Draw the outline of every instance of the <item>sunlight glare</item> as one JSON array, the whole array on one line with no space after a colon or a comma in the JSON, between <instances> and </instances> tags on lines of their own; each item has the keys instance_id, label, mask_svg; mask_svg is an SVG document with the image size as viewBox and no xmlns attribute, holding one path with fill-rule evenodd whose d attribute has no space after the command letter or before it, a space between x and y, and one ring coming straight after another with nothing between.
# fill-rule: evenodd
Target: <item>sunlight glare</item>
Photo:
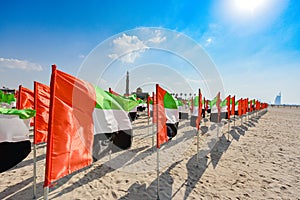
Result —
<instances>
[{"instance_id":1,"label":"sunlight glare","mask_svg":"<svg viewBox=\"0 0 300 200\"><path fill-rule=\"evenodd\" d=\"M234 5L237 10L243 12L250 12L252 14L258 9L262 7L265 2L265 0L234 0Z\"/></svg>"}]
</instances>

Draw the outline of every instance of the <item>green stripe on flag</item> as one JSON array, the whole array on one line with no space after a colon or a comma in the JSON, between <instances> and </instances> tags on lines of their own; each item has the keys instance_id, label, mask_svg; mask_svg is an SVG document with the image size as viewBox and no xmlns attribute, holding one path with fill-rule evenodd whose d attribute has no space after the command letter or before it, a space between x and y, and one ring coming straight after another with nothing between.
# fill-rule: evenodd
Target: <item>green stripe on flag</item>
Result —
<instances>
[{"instance_id":1,"label":"green stripe on flag","mask_svg":"<svg viewBox=\"0 0 300 200\"><path fill-rule=\"evenodd\" d=\"M170 94L167 92L166 92L164 96L164 106L165 108L174 109L178 109L178 107L176 103L176 99Z\"/></svg>"},{"instance_id":2,"label":"green stripe on flag","mask_svg":"<svg viewBox=\"0 0 300 200\"><path fill-rule=\"evenodd\" d=\"M106 110L122 110L127 111L127 112L131 110L135 107L138 106L139 102L131 99L128 99L124 97L117 95L112 94L96 86L95 88L96 94L96 108Z\"/></svg>"},{"instance_id":3,"label":"green stripe on flag","mask_svg":"<svg viewBox=\"0 0 300 200\"><path fill-rule=\"evenodd\" d=\"M11 102L16 102L16 97L15 99L14 94L5 94L1 89L0 91L0 102L11 104Z\"/></svg>"},{"instance_id":4,"label":"green stripe on flag","mask_svg":"<svg viewBox=\"0 0 300 200\"><path fill-rule=\"evenodd\" d=\"M35 116L36 112L35 110L30 109L26 109L20 110L16 109L0 108L0 114L9 115L18 115L20 119L27 119Z\"/></svg>"},{"instance_id":5,"label":"green stripe on flag","mask_svg":"<svg viewBox=\"0 0 300 200\"><path fill-rule=\"evenodd\" d=\"M227 106L227 99L224 99L220 104L221 107L223 107Z\"/></svg>"}]
</instances>

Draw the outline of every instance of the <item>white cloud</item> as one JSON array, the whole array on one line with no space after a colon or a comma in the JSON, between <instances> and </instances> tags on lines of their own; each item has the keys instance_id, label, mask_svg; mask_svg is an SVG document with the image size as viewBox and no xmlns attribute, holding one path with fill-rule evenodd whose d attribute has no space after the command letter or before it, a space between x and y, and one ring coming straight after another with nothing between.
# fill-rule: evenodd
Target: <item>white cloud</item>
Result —
<instances>
[{"instance_id":1,"label":"white cloud","mask_svg":"<svg viewBox=\"0 0 300 200\"><path fill-rule=\"evenodd\" d=\"M154 37L149 39L147 42L156 43L154 44L159 44L165 41L166 40L166 36L161 37L163 36L161 36L161 31L159 30L155 30L155 35Z\"/></svg>"},{"instance_id":2,"label":"white cloud","mask_svg":"<svg viewBox=\"0 0 300 200\"><path fill-rule=\"evenodd\" d=\"M86 55L80 54L79 53L78 58L82 59L86 57L84 56Z\"/></svg>"},{"instance_id":3,"label":"white cloud","mask_svg":"<svg viewBox=\"0 0 300 200\"><path fill-rule=\"evenodd\" d=\"M207 46L211 44L213 40L210 36L206 41L205 46Z\"/></svg>"},{"instance_id":4,"label":"white cloud","mask_svg":"<svg viewBox=\"0 0 300 200\"><path fill-rule=\"evenodd\" d=\"M119 58L122 62L127 63L134 63L135 59L139 57L141 53L145 51L145 49L148 49L148 46L136 36L131 36L124 34L123 33L122 37L119 37L113 40L113 52L115 52L107 56L113 59L117 59Z\"/></svg>"},{"instance_id":5,"label":"white cloud","mask_svg":"<svg viewBox=\"0 0 300 200\"><path fill-rule=\"evenodd\" d=\"M145 33L150 35L151 36L144 40L141 40L138 36L134 35L128 35L125 33L122 34L122 36L117 38L113 40L113 44L112 53L108 55L109 58L114 59L119 59L124 63L134 63L137 58L146 50L149 49L150 44L159 44L167 40L166 36L163 36L161 31L159 30L155 30L154 33Z\"/></svg>"},{"instance_id":6,"label":"white cloud","mask_svg":"<svg viewBox=\"0 0 300 200\"><path fill-rule=\"evenodd\" d=\"M37 71L41 71L43 70L41 65L37 64L38 63L33 63L26 60L21 60L9 58L0 58L0 68L16 69L27 70Z\"/></svg>"}]
</instances>

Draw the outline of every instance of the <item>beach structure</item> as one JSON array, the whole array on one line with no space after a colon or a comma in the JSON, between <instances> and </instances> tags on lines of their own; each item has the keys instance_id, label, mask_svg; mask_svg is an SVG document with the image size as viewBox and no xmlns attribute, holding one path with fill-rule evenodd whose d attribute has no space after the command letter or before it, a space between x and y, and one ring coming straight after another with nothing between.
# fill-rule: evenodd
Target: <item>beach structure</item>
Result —
<instances>
[{"instance_id":1,"label":"beach structure","mask_svg":"<svg viewBox=\"0 0 300 200\"><path fill-rule=\"evenodd\" d=\"M274 104L277 105L281 105L281 92L279 92L279 94L275 97Z\"/></svg>"}]
</instances>

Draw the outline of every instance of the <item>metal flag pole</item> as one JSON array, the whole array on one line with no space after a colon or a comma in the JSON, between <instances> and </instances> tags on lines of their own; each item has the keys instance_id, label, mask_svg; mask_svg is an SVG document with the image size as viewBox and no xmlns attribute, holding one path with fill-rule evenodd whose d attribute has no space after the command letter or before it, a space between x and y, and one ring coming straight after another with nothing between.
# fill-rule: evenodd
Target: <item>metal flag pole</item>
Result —
<instances>
[{"instance_id":1,"label":"metal flag pole","mask_svg":"<svg viewBox=\"0 0 300 200\"><path fill-rule=\"evenodd\" d=\"M44 187L44 200L48 200L49 186L45 186L47 187Z\"/></svg>"},{"instance_id":2,"label":"metal flag pole","mask_svg":"<svg viewBox=\"0 0 300 200\"><path fill-rule=\"evenodd\" d=\"M155 114L156 114L156 118L157 120L156 124L157 128L156 132L157 138L158 136L159 127L158 111L158 84L156 84L156 101L155 101L156 103L154 104L154 97L153 100L153 106L156 106L155 113L154 113L153 111L153 117L154 115ZM157 147L156 145L157 153L157 200L160 200L159 193L159 188L160 190L159 183L159 163L160 165L159 160L159 153L158 138L157 139Z\"/></svg>"},{"instance_id":3,"label":"metal flag pole","mask_svg":"<svg viewBox=\"0 0 300 200\"><path fill-rule=\"evenodd\" d=\"M33 154L34 154L33 161L33 199L36 199L36 144L33 145L34 149Z\"/></svg>"},{"instance_id":4,"label":"metal flag pole","mask_svg":"<svg viewBox=\"0 0 300 200\"><path fill-rule=\"evenodd\" d=\"M160 165L159 160L159 148L157 148L157 200L159 200L160 199L159 194L159 188L160 190L159 183L159 163Z\"/></svg>"},{"instance_id":5,"label":"metal flag pole","mask_svg":"<svg viewBox=\"0 0 300 200\"><path fill-rule=\"evenodd\" d=\"M243 115L241 115L241 127L243 123Z\"/></svg>"},{"instance_id":6,"label":"metal flag pole","mask_svg":"<svg viewBox=\"0 0 300 200\"><path fill-rule=\"evenodd\" d=\"M154 124L152 121L152 147L155 147L154 146L154 142L155 138L154 139L155 136L155 132L154 128L155 130ZM153 148L153 152L154 150L154 148Z\"/></svg>"},{"instance_id":7,"label":"metal flag pole","mask_svg":"<svg viewBox=\"0 0 300 200\"><path fill-rule=\"evenodd\" d=\"M234 128L235 126L235 119L236 121L235 116L235 112L234 115Z\"/></svg>"},{"instance_id":8,"label":"metal flag pole","mask_svg":"<svg viewBox=\"0 0 300 200\"><path fill-rule=\"evenodd\" d=\"M196 156L197 160L196 158L197 163L197 167L199 167L199 139L200 141L199 134L199 130L196 131L197 135L197 158ZM199 125L200 127L200 124Z\"/></svg>"},{"instance_id":9,"label":"metal flag pole","mask_svg":"<svg viewBox=\"0 0 300 200\"><path fill-rule=\"evenodd\" d=\"M230 140L230 135L229 137L230 133L230 119L228 117L228 140Z\"/></svg>"},{"instance_id":10,"label":"metal flag pole","mask_svg":"<svg viewBox=\"0 0 300 200\"><path fill-rule=\"evenodd\" d=\"M200 141L199 136L199 129L201 126L201 119L202 111L201 113L202 109L202 100L201 91L199 88L198 105L198 117L196 121L196 127L197 131L196 129L197 139L197 154L196 158L197 164L197 168L199 165L199 139ZM198 123L198 119L200 119L199 124ZM201 108L201 112L200 110ZM200 117L199 115L200 113Z\"/></svg>"}]
</instances>

